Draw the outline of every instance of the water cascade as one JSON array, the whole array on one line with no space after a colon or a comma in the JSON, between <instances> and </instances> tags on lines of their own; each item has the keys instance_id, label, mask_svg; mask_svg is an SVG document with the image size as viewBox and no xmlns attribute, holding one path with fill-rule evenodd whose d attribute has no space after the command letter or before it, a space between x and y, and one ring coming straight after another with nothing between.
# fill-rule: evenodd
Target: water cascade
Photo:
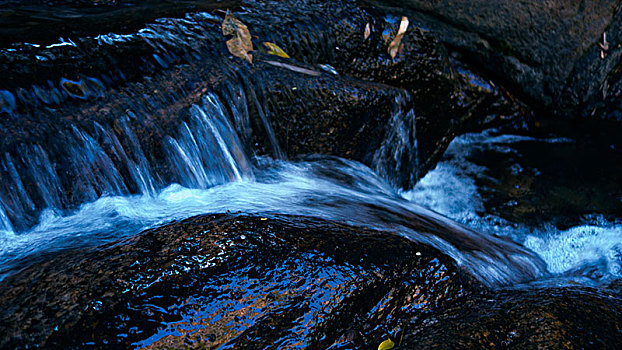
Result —
<instances>
[{"instance_id":1,"label":"water cascade","mask_svg":"<svg viewBox=\"0 0 622 350\"><path fill-rule=\"evenodd\" d=\"M0 3L4 23L0 27L0 117L0 348L317 348L398 348L459 347L550 348L563 344L583 349L621 343L619 320L622 308L622 154L619 147L619 125L610 132L604 125L618 125L622 78L613 67L619 67L622 13L612 6L585 6L571 14L555 4L543 10L537 1L505 2L468 1L468 7L447 2L339 1L229 0L223 1L90 1ZM551 27L567 34L544 40L534 28ZM599 25L576 29L565 26L586 18Z\"/></svg>"},{"instance_id":2,"label":"water cascade","mask_svg":"<svg viewBox=\"0 0 622 350\"><path fill-rule=\"evenodd\" d=\"M127 195L134 193L153 195L164 186L174 182L193 188L205 188L253 176L251 166L240 140L232 127L220 101L214 94L207 94L200 105L191 106L188 120L180 123L177 130L159 140L150 140L166 145L160 149L165 156L161 163L155 164L149 159L156 159L157 155L145 154L136 134L129 126L129 118L139 118L132 111L109 127L93 122L91 132L72 125L66 134L57 135L54 161L50 160L49 150L38 144L20 146L15 154L5 153L0 165L4 185L0 190L3 227L24 229L36 223L38 215L43 209L52 209L64 213L82 203L91 202L103 196Z\"/></svg>"},{"instance_id":3,"label":"water cascade","mask_svg":"<svg viewBox=\"0 0 622 350\"><path fill-rule=\"evenodd\" d=\"M154 164L155 156L146 152L130 122L141 117L131 112L108 127L95 122L91 132L74 126L63 136L66 161L58 161L70 165L71 183L61 180L58 174L60 168L54 165L45 149L37 144L22 148L19 171L8 153L1 164L13 184L1 193L3 211L13 214L0 216L5 232L11 229L10 219L25 231L5 240L3 270L8 273L26 259L34 259L38 251L52 251L101 243L122 235L137 233L144 228L197 214L228 211L252 213L273 212L316 216L366 227L385 229L435 247L451 256L462 266L490 286L529 280L546 274L543 263L531 253L509 242L468 230L433 212L399 198L395 188L386 181L396 182L402 176L415 178L417 155L413 108L407 108L404 98L398 98L380 147L373 154L371 162L377 173L359 163L332 157L316 156L306 161L293 163L279 159L282 155L278 145L272 146L272 153L277 159L257 158L252 162L239 132L253 124L247 120L247 97L242 90L230 89L239 98L223 103L215 94L207 93L200 104L190 105L187 119L179 123L174 131L159 140L164 157L162 163ZM262 128L270 128L266 113L261 111L257 125ZM259 110L267 109L254 94L251 100ZM19 220L42 213L28 223ZM270 130L268 140L275 140L274 133ZM23 186L24 182L37 184L33 187Z\"/></svg>"}]
</instances>

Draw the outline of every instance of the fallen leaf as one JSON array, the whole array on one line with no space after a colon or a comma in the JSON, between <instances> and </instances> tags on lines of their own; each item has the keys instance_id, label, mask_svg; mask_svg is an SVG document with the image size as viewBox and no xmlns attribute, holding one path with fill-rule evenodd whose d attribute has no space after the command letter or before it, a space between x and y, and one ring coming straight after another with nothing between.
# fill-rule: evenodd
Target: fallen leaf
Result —
<instances>
[{"instance_id":1,"label":"fallen leaf","mask_svg":"<svg viewBox=\"0 0 622 350\"><path fill-rule=\"evenodd\" d=\"M404 35L406 33L409 23L407 16L403 16L401 20L399 28L397 33L394 39L389 45L388 52L392 59L394 59L403 46L400 45Z\"/></svg>"},{"instance_id":2,"label":"fallen leaf","mask_svg":"<svg viewBox=\"0 0 622 350\"><path fill-rule=\"evenodd\" d=\"M222 29L223 35L233 35L235 36L226 42L229 52L235 56L246 60L250 63L252 63L252 55L248 53L254 49L251 40L251 36L248 27L228 12L227 13L222 23Z\"/></svg>"},{"instance_id":3,"label":"fallen leaf","mask_svg":"<svg viewBox=\"0 0 622 350\"><path fill-rule=\"evenodd\" d=\"M388 339L384 341L378 346L378 350L388 350L393 348L395 344L394 343L389 337Z\"/></svg>"},{"instance_id":4,"label":"fallen leaf","mask_svg":"<svg viewBox=\"0 0 622 350\"><path fill-rule=\"evenodd\" d=\"M264 46L269 49L268 50L268 54L274 55L285 58L290 58L290 56L282 49L277 45L273 43L269 42L263 42Z\"/></svg>"},{"instance_id":5,"label":"fallen leaf","mask_svg":"<svg viewBox=\"0 0 622 350\"><path fill-rule=\"evenodd\" d=\"M365 28L364 35L364 40L367 40L369 37L371 33L371 30L370 25L371 24L367 23Z\"/></svg>"}]
</instances>

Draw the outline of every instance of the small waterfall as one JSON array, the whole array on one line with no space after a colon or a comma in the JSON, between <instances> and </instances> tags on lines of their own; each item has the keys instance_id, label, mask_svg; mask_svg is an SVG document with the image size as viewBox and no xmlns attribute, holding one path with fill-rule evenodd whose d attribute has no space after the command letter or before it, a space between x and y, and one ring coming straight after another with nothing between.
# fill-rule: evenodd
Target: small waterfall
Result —
<instances>
[{"instance_id":1,"label":"small waterfall","mask_svg":"<svg viewBox=\"0 0 622 350\"><path fill-rule=\"evenodd\" d=\"M2 203L0 200L0 232L13 232L13 229L11 223L8 218L5 212L4 212Z\"/></svg>"},{"instance_id":2,"label":"small waterfall","mask_svg":"<svg viewBox=\"0 0 622 350\"><path fill-rule=\"evenodd\" d=\"M416 182L418 178L418 162L415 115L413 108L405 108L406 102L404 98L398 97L396 100L396 111L394 111L388 123L383 140L380 146L373 155L372 162L372 167L377 173L397 187L407 188L413 186Z\"/></svg>"},{"instance_id":3,"label":"small waterfall","mask_svg":"<svg viewBox=\"0 0 622 350\"><path fill-rule=\"evenodd\" d=\"M78 190L85 196L86 201L92 201L104 195L128 194L129 191L116 165L104 151L99 143L92 137L85 132L77 129L74 126L73 131L78 142L74 146L70 153L74 169L80 169L76 182L74 192Z\"/></svg>"},{"instance_id":4,"label":"small waterfall","mask_svg":"<svg viewBox=\"0 0 622 350\"><path fill-rule=\"evenodd\" d=\"M218 184L252 178L253 172L241 141L230 121L228 114L216 95L209 93L203 99L201 105L191 105L187 119L179 123L176 133L169 134L158 125L149 124L150 130L140 139L137 135L139 126L149 123L149 116L139 116L129 110L110 124L94 122L90 125L72 125L67 132L62 132L48 143L24 144L17 146L15 152L6 152L0 163L0 229L20 231L36 223L40 212L45 209L51 209L60 213L84 203L94 201L103 196L126 195L134 193L153 196L166 185L176 182L190 188L208 188ZM146 155L144 145L149 142L159 146ZM154 140L152 135L161 135L159 140Z\"/></svg>"},{"instance_id":5,"label":"small waterfall","mask_svg":"<svg viewBox=\"0 0 622 350\"><path fill-rule=\"evenodd\" d=\"M216 97L212 95L204 98L204 106L192 106L190 121L182 123L178 138L168 137L167 140L172 168L177 171L179 182L186 187L197 188L206 188L228 182L241 180L245 177L252 177L251 165L244 152L241 142L223 111L222 106L216 101Z\"/></svg>"},{"instance_id":6,"label":"small waterfall","mask_svg":"<svg viewBox=\"0 0 622 350\"><path fill-rule=\"evenodd\" d=\"M122 163L127 164L129 171L141 194L151 196L155 195L157 186L153 177L150 164L145 155L135 133L128 127L128 120L125 118L120 120L119 126L126 140L129 141L129 152L126 152L122 144L116 134L98 125L98 131L107 145L112 149L116 156L120 159ZM129 114L135 119L136 117L130 110ZM129 158L129 155L134 155L134 160Z\"/></svg>"},{"instance_id":7,"label":"small waterfall","mask_svg":"<svg viewBox=\"0 0 622 350\"><path fill-rule=\"evenodd\" d=\"M270 120L269 108L259 101L266 101L266 98L262 95L264 95L263 87L261 85L257 86L252 86L251 84L249 91L250 96L252 99L253 105L256 109L258 115L260 119L262 125L265 132L268 137L269 143L273 157L277 159L286 159L286 155L282 151L278 142ZM261 96L257 96L257 92L258 90ZM249 84L251 82L246 82Z\"/></svg>"}]
</instances>

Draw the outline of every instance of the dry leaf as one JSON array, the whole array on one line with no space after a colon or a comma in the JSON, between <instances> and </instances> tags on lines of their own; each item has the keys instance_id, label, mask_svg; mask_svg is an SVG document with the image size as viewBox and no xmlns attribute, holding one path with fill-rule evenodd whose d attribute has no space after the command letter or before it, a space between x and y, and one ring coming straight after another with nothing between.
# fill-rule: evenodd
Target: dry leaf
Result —
<instances>
[{"instance_id":1,"label":"dry leaf","mask_svg":"<svg viewBox=\"0 0 622 350\"><path fill-rule=\"evenodd\" d=\"M365 28L364 35L364 40L367 40L369 37L371 33L371 30L370 25L371 24L367 23Z\"/></svg>"},{"instance_id":2,"label":"dry leaf","mask_svg":"<svg viewBox=\"0 0 622 350\"><path fill-rule=\"evenodd\" d=\"M250 63L252 63L252 55L248 53L254 49L251 40L251 36L248 27L228 12L227 13L222 23L222 29L223 35L234 35L234 37L226 42L229 52L235 56L246 60Z\"/></svg>"},{"instance_id":3,"label":"dry leaf","mask_svg":"<svg viewBox=\"0 0 622 350\"><path fill-rule=\"evenodd\" d=\"M403 16L401 20L397 35L389 45L388 52L392 59L394 59L403 46L400 45L404 35L406 33L409 23L408 17Z\"/></svg>"},{"instance_id":4,"label":"dry leaf","mask_svg":"<svg viewBox=\"0 0 622 350\"><path fill-rule=\"evenodd\" d=\"M266 46L267 49L268 47L268 54L274 55L285 58L290 58L290 56L276 44L269 42L263 42L264 46Z\"/></svg>"}]
</instances>

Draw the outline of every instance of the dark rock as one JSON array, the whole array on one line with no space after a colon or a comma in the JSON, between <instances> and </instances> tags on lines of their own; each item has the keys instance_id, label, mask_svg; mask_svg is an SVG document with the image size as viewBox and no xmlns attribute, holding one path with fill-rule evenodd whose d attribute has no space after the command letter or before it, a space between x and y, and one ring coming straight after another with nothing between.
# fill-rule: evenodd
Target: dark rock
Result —
<instances>
[{"instance_id":1,"label":"dark rock","mask_svg":"<svg viewBox=\"0 0 622 350\"><path fill-rule=\"evenodd\" d=\"M422 329L413 329L404 336L403 348L412 349L498 348L519 349L577 349L594 348L615 349L622 341L622 299L620 293L611 290L582 287L532 288L503 291L485 297L477 296L469 296L445 310L439 310L431 317L423 322Z\"/></svg>"},{"instance_id":2,"label":"dark rock","mask_svg":"<svg viewBox=\"0 0 622 350\"><path fill-rule=\"evenodd\" d=\"M409 188L421 176L434 166L452 139L460 133L517 119L531 113L528 109L496 86L448 55L446 50L434 34L427 29L411 21L402 43L403 47L394 59L387 52L389 42L397 32L402 11L396 10L388 14L371 7L359 7L348 1L327 2L314 0L312 10L298 7L292 10L287 2L261 2L253 2L257 12L246 14L242 17L251 23L272 23L280 28L295 28L295 34L285 30L273 31L270 27L258 26L261 35L282 46L295 58L311 64L330 63L338 73L407 90L414 105L418 151L415 160L404 161L403 168L412 169L415 162L418 173L411 177L403 174L403 169L392 169L390 179L400 186ZM369 37L365 38L364 34L367 26L371 29Z\"/></svg>"},{"instance_id":3,"label":"dark rock","mask_svg":"<svg viewBox=\"0 0 622 350\"><path fill-rule=\"evenodd\" d=\"M521 108L497 88L462 67L455 76L450 72L459 65L449 59L443 47L429 33L413 24L405 37L403 51L393 60L388 55L380 32L395 27L384 15L359 6L349 1L311 2L303 6L293 6L286 2L249 2L249 11L238 15L258 38L255 47L262 47L261 41L271 41L283 47L293 58L285 59L257 52L253 66L229 55L220 28L223 11L187 14L184 18L170 18L146 25L148 30L104 38L76 37L71 45L40 47L22 44L0 52L0 66L6 75L0 83L0 154L5 155L0 170L0 200L17 230L32 226L41 210L47 207L70 208L103 195L137 193L141 185L132 178L132 162L150 170L156 189L175 181L186 184L169 157L165 141L190 119L189 108L201 102L209 91L219 94L232 123L245 143L245 149L239 152L291 157L307 153L322 153L355 159L375 168L394 184L409 187L435 164L452 138L465 128L471 129L517 116ZM91 140L99 155L98 161L76 159L69 154L86 152L84 139ZM374 23L373 34L365 41L362 34L367 23ZM319 64L331 64L342 76L324 70Z\"/></svg>"},{"instance_id":4,"label":"dark rock","mask_svg":"<svg viewBox=\"0 0 622 350\"><path fill-rule=\"evenodd\" d=\"M606 289L570 286L558 287L519 286L508 290L488 291L437 250L391 233L349 226L316 218L276 215L262 217L230 214L216 214L196 217L144 232L134 237L89 250L60 253L45 262L35 264L5 279L0 285L0 347L5 348L68 348L99 347L198 348L228 346L239 348L254 348L271 346L333 349L374 348L388 336L401 348L539 348L615 347L621 340L622 300L616 282Z\"/></svg>"},{"instance_id":5,"label":"dark rock","mask_svg":"<svg viewBox=\"0 0 622 350\"><path fill-rule=\"evenodd\" d=\"M22 348L36 346L47 348L81 348L86 346L126 348L147 346L161 348L232 346L238 348L297 345L306 348L326 348L339 339L366 345L378 343L398 326L403 313L415 318L431 317L436 309L482 287L454 267L451 260L436 250L393 234L349 226L313 218L282 216L259 217L225 214L196 217L156 229L149 230L135 237L84 252L68 252L28 268L0 283L0 348Z\"/></svg>"},{"instance_id":6,"label":"dark rock","mask_svg":"<svg viewBox=\"0 0 622 350\"><path fill-rule=\"evenodd\" d=\"M535 228L551 225L563 230L576 226L606 220L613 223L622 221L622 187L622 154L611 147L604 136L591 134L589 127L577 128L574 135L562 133L563 137L555 133L563 130L564 121L558 119L551 125L545 125L526 131L509 133L515 137L511 142L490 142L500 135L509 134L489 132L486 139L474 140L455 154L446 156L443 160L451 162L454 156L453 163L466 162L472 166L465 166L468 176L473 179L486 212L510 222Z\"/></svg>"},{"instance_id":7,"label":"dark rock","mask_svg":"<svg viewBox=\"0 0 622 350\"><path fill-rule=\"evenodd\" d=\"M616 110L618 103L605 96L617 96L618 68L620 61L621 15L618 1L610 0L579 1L510 1L458 0L426 1L413 0L399 3L412 18L433 31L446 46L462 53L465 60L477 66L496 80L514 91L530 104L557 115L595 117L599 119L615 119L620 121L619 112L607 111L598 108L604 104ZM398 6L396 1L370 1L390 6ZM608 47L605 51L601 47L605 31L607 35Z\"/></svg>"}]
</instances>

